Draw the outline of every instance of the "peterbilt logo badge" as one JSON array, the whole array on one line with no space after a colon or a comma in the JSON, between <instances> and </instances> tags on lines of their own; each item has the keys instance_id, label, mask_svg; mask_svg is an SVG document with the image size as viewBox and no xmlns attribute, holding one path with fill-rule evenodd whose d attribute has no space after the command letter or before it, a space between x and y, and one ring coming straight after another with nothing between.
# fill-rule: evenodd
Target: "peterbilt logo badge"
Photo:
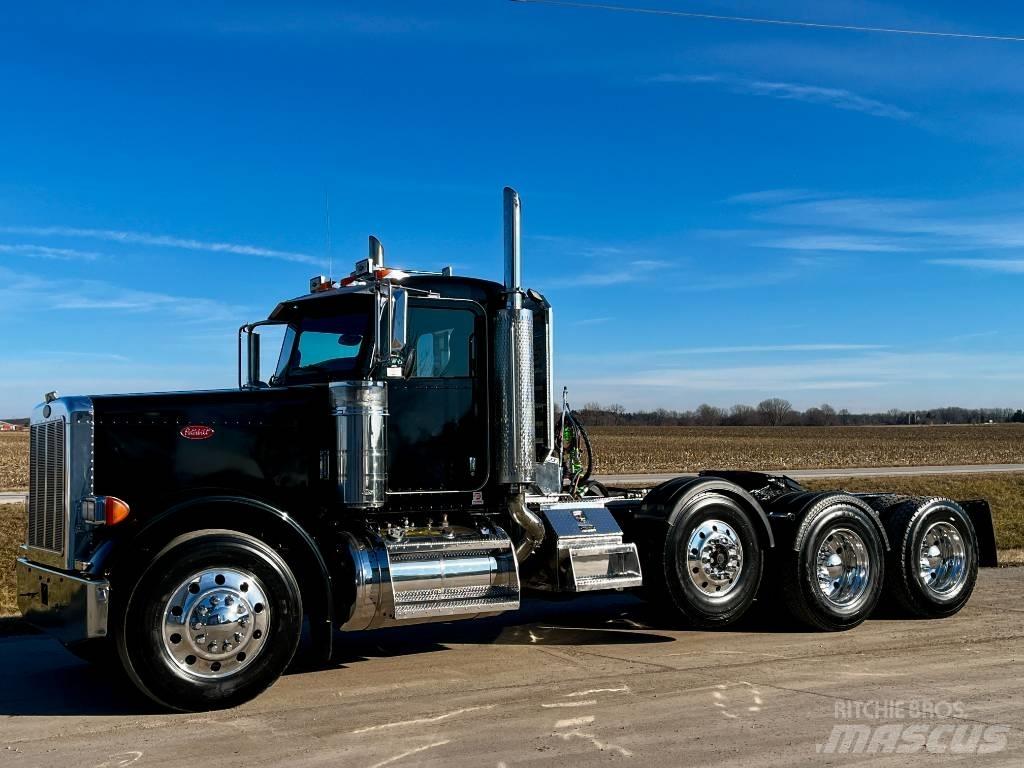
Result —
<instances>
[{"instance_id":1,"label":"peterbilt logo badge","mask_svg":"<svg viewBox=\"0 0 1024 768\"><path fill-rule=\"evenodd\" d=\"M188 425L180 430L180 435L185 438L191 440L202 440L207 439L213 436L215 431L213 428L205 425Z\"/></svg>"}]
</instances>

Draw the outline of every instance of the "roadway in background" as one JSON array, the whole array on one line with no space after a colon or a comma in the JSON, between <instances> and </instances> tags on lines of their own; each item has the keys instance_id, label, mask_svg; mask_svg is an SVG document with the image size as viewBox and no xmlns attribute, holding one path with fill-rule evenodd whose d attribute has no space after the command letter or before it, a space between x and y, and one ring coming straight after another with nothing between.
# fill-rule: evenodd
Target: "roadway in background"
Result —
<instances>
[{"instance_id":1,"label":"roadway in background","mask_svg":"<svg viewBox=\"0 0 1024 768\"><path fill-rule=\"evenodd\" d=\"M796 480L829 478L911 476L1024 472L1024 464L986 464L982 465L923 466L877 467L809 469L777 470L762 470L769 474L786 475ZM647 473L643 474L617 474L597 475L593 478L608 485L630 484L656 484L678 477L692 477L697 473Z\"/></svg>"}]
</instances>

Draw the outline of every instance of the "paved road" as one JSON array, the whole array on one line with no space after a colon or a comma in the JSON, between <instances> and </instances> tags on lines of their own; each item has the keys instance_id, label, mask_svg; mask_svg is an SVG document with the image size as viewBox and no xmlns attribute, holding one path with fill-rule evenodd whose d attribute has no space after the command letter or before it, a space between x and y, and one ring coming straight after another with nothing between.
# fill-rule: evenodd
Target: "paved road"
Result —
<instances>
[{"instance_id":1,"label":"paved road","mask_svg":"<svg viewBox=\"0 0 1024 768\"><path fill-rule=\"evenodd\" d=\"M957 618L933 622L875 620L844 634L805 633L753 623L735 631L713 633L659 629L658 612L625 595L593 596L570 602L530 602L521 613L475 623L432 625L345 636L336 669L289 674L257 700L232 711L187 715L160 714L129 692L111 689L105 678L41 635L0 638L0 764L14 766L96 768L163 766L262 766L398 768L405 766L736 766L853 765L871 757L873 765L907 768L908 754L819 754L816 745L829 743L835 726L868 729L870 735L916 738L931 736L935 747L948 750L953 737L1006 747L992 755L919 753L908 760L941 764L1021 766L1024 762L1024 569L983 570L977 594ZM930 717L911 716L922 710L938 713Z\"/></svg>"},{"instance_id":2,"label":"paved road","mask_svg":"<svg viewBox=\"0 0 1024 768\"><path fill-rule=\"evenodd\" d=\"M767 470L772 473L784 474L797 479L904 476L992 473L1024 472L1024 464L987 464L983 465L872 467L827 469ZM597 475L596 479L608 485L627 484L657 484L676 477L693 476L693 473L650 473L646 474L629 474Z\"/></svg>"}]
</instances>

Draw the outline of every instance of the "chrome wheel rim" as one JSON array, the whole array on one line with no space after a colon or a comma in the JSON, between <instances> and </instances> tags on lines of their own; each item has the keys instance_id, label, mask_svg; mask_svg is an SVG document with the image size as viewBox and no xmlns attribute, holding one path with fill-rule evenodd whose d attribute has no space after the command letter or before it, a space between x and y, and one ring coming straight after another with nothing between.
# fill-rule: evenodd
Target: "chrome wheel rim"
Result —
<instances>
[{"instance_id":1,"label":"chrome wheel rim","mask_svg":"<svg viewBox=\"0 0 1024 768\"><path fill-rule=\"evenodd\" d=\"M926 590L941 597L951 597L957 595L967 581L967 547L958 529L947 521L938 521L928 527L923 536L919 553L919 564L918 577Z\"/></svg>"},{"instance_id":2,"label":"chrome wheel rim","mask_svg":"<svg viewBox=\"0 0 1024 768\"><path fill-rule=\"evenodd\" d=\"M820 545L816 556L817 578L818 589L824 599L838 607L847 608L856 605L867 593L871 575L871 565L866 544L858 533L848 528L838 528L829 531Z\"/></svg>"},{"instance_id":3,"label":"chrome wheel rim","mask_svg":"<svg viewBox=\"0 0 1024 768\"><path fill-rule=\"evenodd\" d=\"M265 646L270 617L270 607L263 587L253 574L233 568L203 570L193 574L175 589L164 607L162 629L164 650L172 666L191 676L210 679L218 679L234 675L251 664Z\"/></svg>"},{"instance_id":4,"label":"chrome wheel rim","mask_svg":"<svg viewBox=\"0 0 1024 768\"><path fill-rule=\"evenodd\" d=\"M698 591L711 598L723 597L734 589L743 566L743 548L733 526L715 518L702 522L692 533L688 540L686 561L689 577Z\"/></svg>"}]
</instances>

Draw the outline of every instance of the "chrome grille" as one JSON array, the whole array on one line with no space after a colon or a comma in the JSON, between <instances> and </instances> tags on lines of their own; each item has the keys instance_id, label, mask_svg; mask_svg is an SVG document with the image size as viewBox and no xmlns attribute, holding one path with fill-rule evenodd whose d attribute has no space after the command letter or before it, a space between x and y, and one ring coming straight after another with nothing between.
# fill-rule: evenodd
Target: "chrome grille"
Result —
<instances>
[{"instance_id":1,"label":"chrome grille","mask_svg":"<svg viewBox=\"0 0 1024 768\"><path fill-rule=\"evenodd\" d=\"M28 511L28 545L61 553L64 549L66 484L65 439L65 421L61 419L33 425L30 434L30 481Z\"/></svg>"}]
</instances>

